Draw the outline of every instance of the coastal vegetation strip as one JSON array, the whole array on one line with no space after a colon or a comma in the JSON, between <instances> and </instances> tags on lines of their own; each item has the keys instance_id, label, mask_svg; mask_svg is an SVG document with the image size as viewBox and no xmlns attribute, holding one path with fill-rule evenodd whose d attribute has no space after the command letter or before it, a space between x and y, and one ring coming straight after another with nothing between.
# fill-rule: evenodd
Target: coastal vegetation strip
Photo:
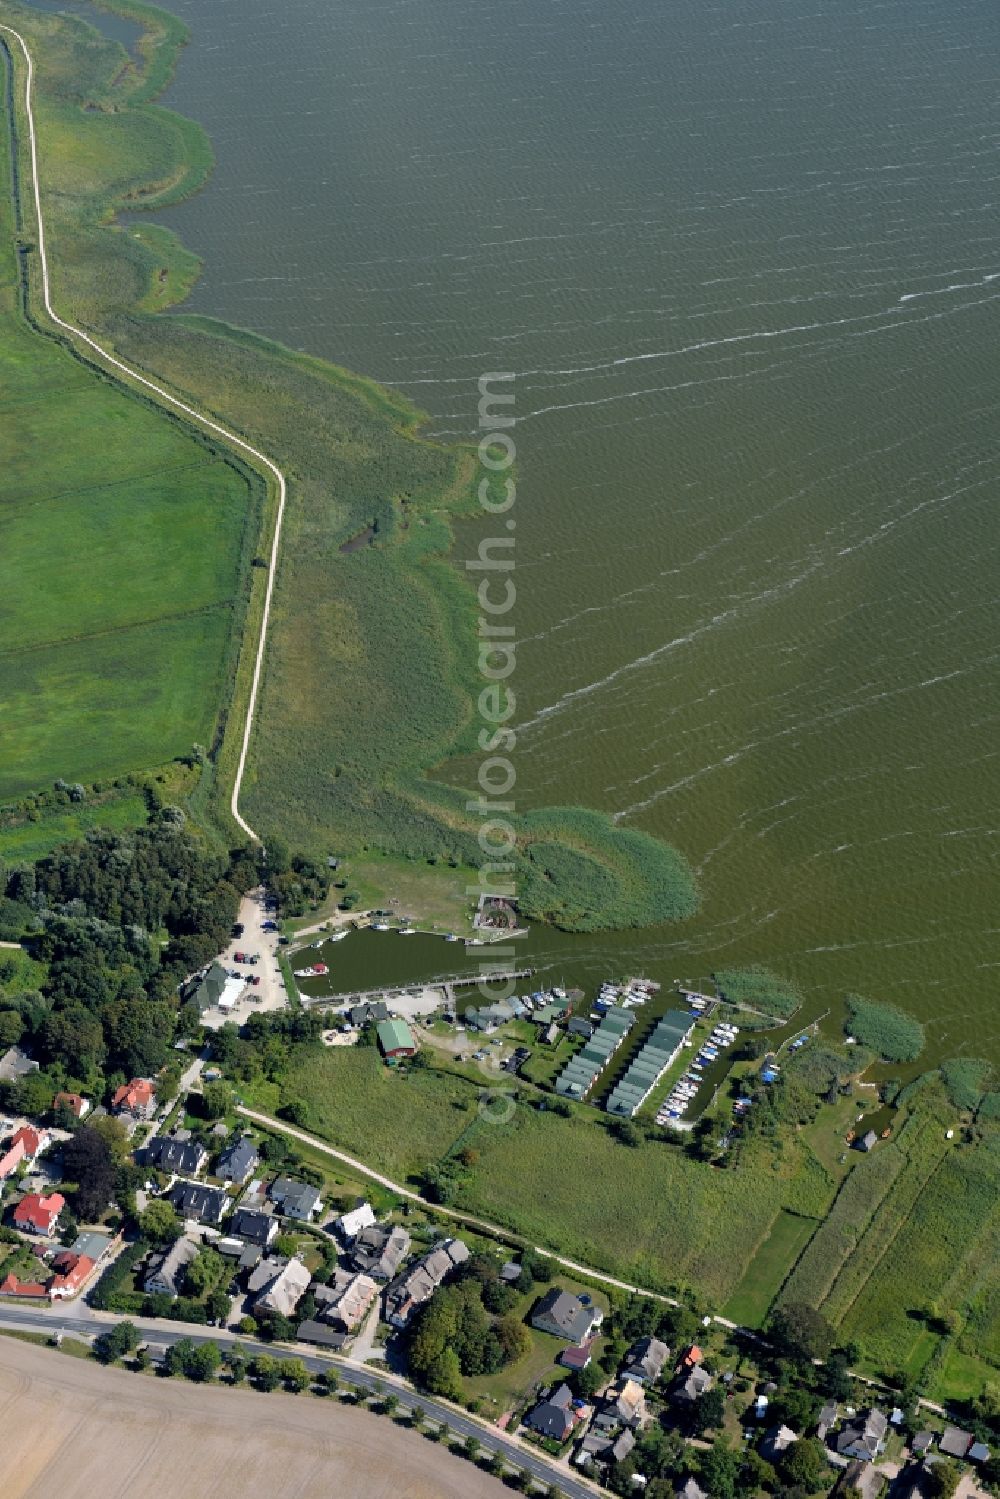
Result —
<instances>
[{"instance_id":1,"label":"coastal vegetation strip","mask_svg":"<svg viewBox=\"0 0 1000 1499\"><path fill-rule=\"evenodd\" d=\"M117 357L82 329L61 317L53 307L40 176L38 144L33 104L34 62L24 37L11 27L3 26L3 30L13 38L22 51L26 67L24 89L24 116L27 133L37 252L41 281L41 297L45 312L58 329L80 343L105 366L138 386L262 466L276 486L276 508L259 631L254 652L254 663L246 706L240 751L233 783L230 806L234 819L251 839L257 836L239 812L239 796L253 722L254 709L261 676L286 494L285 478L280 469L260 450L204 413L192 407ZM29 292L27 283L24 288L26 305ZM22 203L19 218L25 219Z\"/></svg>"},{"instance_id":2,"label":"coastal vegetation strip","mask_svg":"<svg viewBox=\"0 0 1000 1499\"><path fill-rule=\"evenodd\" d=\"M466 808L467 793L427 778L429 771L467 747L478 689L475 596L451 561L453 517L475 510L475 456L472 448L445 446L420 435L421 414L403 398L337 368L203 318L153 319L140 310L167 306L165 287L183 292L196 272L190 257L167 231L115 228L119 209L155 206L198 185L211 162L207 142L195 126L148 102L167 75L184 36L149 7L116 0L114 7L144 25L138 61L77 22L12 8L26 36L40 38L37 119L44 150L45 211L56 297L96 359L230 445L269 475L268 512L256 520L271 539L264 586L256 576L243 622L247 648L228 684L234 695L226 729L213 746L216 773L211 797L198 799L199 813L222 821L223 788L232 787L229 807L244 831L278 832L308 853L375 846L406 857L479 865L478 821ZM583 809L557 808L515 819L514 866L531 913L574 929L636 926L688 916L698 903L693 880L681 856L664 844ZM282 566L276 570L286 471L295 475ZM273 590L276 623L264 653ZM367 544L343 551L361 535Z\"/></svg>"}]
</instances>

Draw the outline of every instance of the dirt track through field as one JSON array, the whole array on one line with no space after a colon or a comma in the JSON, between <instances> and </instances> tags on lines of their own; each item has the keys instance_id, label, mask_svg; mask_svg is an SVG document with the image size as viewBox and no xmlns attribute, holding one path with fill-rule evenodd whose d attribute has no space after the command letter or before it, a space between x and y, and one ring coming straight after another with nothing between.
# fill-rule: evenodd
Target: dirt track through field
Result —
<instances>
[{"instance_id":1,"label":"dirt track through field","mask_svg":"<svg viewBox=\"0 0 1000 1499\"><path fill-rule=\"evenodd\" d=\"M0 1338L0 1493L7 1499L112 1499L148 1499L172 1493L190 1499L385 1499L498 1499L508 1492L500 1482L392 1420L327 1399L221 1388L203 1389L187 1383L111 1369L12 1339Z\"/></svg>"},{"instance_id":2,"label":"dirt track through field","mask_svg":"<svg viewBox=\"0 0 1000 1499\"><path fill-rule=\"evenodd\" d=\"M239 812L239 801L249 748L263 666L287 493L285 475L275 462L244 438L185 402L111 353L81 328L61 317L53 308L39 172L39 156L33 105L34 63L24 37L11 26L0 24L0 30L14 39L23 55L26 67L23 101L27 126L32 188L43 305L52 322L97 355L102 363L158 397L164 403L222 439L263 468L276 486L277 505L267 570L265 592L239 756L232 789L230 806L233 818L252 841L259 842L259 836Z\"/></svg>"}]
</instances>

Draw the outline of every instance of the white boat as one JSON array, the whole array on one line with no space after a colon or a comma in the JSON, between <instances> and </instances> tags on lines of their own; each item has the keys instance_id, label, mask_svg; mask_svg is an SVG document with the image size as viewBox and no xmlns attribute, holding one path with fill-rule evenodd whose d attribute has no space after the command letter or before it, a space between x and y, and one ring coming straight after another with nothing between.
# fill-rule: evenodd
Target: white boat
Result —
<instances>
[{"instance_id":1,"label":"white boat","mask_svg":"<svg viewBox=\"0 0 1000 1499\"><path fill-rule=\"evenodd\" d=\"M390 930L388 923L380 922L372 923L372 930L381 931L386 931Z\"/></svg>"},{"instance_id":2,"label":"white boat","mask_svg":"<svg viewBox=\"0 0 1000 1499\"><path fill-rule=\"evenodd\" d=\"M346 928L330 935L327 940L330 942L338 942L343 940L350 934Z\"/></svg>"},{"instance_id":3,"label":"white boat","mask_svg":"<svg viewBox=\"0 0 1000 1499\"><path fill-rule=\"evenodd\" d=\"M415 935L415 929L408 927L398 929L400 935Z\"/></svg>"},{"instance_id":4,"label":"white boat","mask_svg":"<svg viewBox=\"0 0 1000 1499\"><path fill-rule=\"evenodd\" d=\"M329 971L327 965L322 963L318 963L301 970L294 970L296 977L307 978L326 975Z\"/></svg>"},{"instance_id":5,"label":"white boat","mask_svg":"<svg viewBox=\"0 0 1000 1499\"><path fill-rule=\"evenodd\" d=\"M450 943L458 942L462 940L457 934L451 933L446 935L444 940Z\"/></svg>"}]
</instances>

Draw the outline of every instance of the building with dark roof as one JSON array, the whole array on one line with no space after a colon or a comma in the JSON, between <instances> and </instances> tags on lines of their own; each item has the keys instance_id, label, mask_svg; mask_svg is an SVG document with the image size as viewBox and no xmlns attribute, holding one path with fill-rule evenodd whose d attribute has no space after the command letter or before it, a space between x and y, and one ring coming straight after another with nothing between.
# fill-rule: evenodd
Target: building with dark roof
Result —
<instances>
[{"instance_id":1,"label":"building with dark roof","mask_svg":"<svg viewBox=\"0 0 1000 1499\"><path fill-rule=\"evenodd\" d=\"M533 1327L578 1344L586 1340L603 1321L603 1314L600 1309L592 1304L587 1305L577 1297L555 1286L545 1294L532 1312L530 1320Z\"/></svg>"},{"instance_id":2,"label":"building with dark roof","mask_svg":"<svg viewBox=\"0 0 1000 1499\"><path fill-rule=\"evenodd\" d=\"M184 1180L177 1180L169 1192L170 1200L182 1215L215 1226L220 1225L230 1199L222 1189Z\"/></svg>"}]
</instances>

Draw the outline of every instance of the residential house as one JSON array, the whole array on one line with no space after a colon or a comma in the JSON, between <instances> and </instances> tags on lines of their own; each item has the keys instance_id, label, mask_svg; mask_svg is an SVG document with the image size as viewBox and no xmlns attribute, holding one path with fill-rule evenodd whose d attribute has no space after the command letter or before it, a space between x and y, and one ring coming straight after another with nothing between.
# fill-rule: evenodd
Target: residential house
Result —
<instances>
[{"instance_id":1,"label":"residential house","mask_svg":"<svg viewBox=\"0 0 1000 1499\"><path fill-rule=\"evenodd\" d=\"M18 1140L16 1143L6 1144L3 1153L0 1157L0 1183L11 1178L25 1159L24 1143Z\"/></svg>"},{"instance_id":2,"label":"residential house","mask_svg":"<svg viewBox=\"0 0 1000 1499\"><path fill-rule=\"evenodd\" d=\"M0 1295L7 1295L25 1299L44 1299L47 1295L47 1283L41 1280L25 1282L20 1280L12 1271L0 1283ZM40 1272L43 1267L39 1264L38 1268Z\"/></svg>"},{"instance_id":3,"label":"residential house","mask_svg":"<svg viewBox=\"0 0 1000 1499\"><path fill-rule=\"evenodd\" d=\"M375 1225L377 1221L375 1213L370 1203L364 1202L349 1212L339 1217L334 1224L335 1229L339 1237L347 1244L352 1243L362 1231Z\"/></svg>"},{"instance_id":4,"label":"residential house","mask_svg":"<svg viewBox=\"0 0 1000 1499\"><path fill-rule=\"evenodd\" d=\"M990 1456L990 1448L982 1442L976 1441L970 1447L966 1455L968 1461L979 1463L988 1461Z\"/></svg>"},{"instance_id":5,"label":"residential house","mask_svg":"<svg viewBox=\"0 0 1000 1499\"><path fill-rule=\"evenodd\" d=\"M871 1461L853 1459L840 1475L832 1493L839 1495L849 1495L860 1496L860 1499L879 1499L886 1486L886 1478Z\"/></svg>"},{"instance_id":6,"label":"residential house","mask_svg":"<svg viewBox=\"0 0 1000 1499\"><path fill-rule=\"evenodd\" d=\"M338 1276L333 1287L317 1287L315 1294L318 1308L317 1319L348 1336L356 1332L378 1294L378 1286L374 1279L364 1274L359 1273L354 1275Z\"/></svg>"},{"instance_id":7,"label":"residential house","mask_svg":"<svg viewBox=\"0 0 1000 1499\"><path fill-rule=\"evenodd\" d=\"M23 1198L14 1211L14 1222L17 1227L31 1233L48 1236L53 1233L60 1214L65 1206L65 1199L58 1191L47 1195L32 1192Z\"/></svg>"},{"instance_id":8,"label":"residential house","mask_svg":"<svg viewBox=\"0 0 1000 1499\"><path fill-rule=\"evenodd\" d=\"M418 1049L416 1041L407 1023L401 1020L385 1020L377 1025L378 1044L385 1058L391 1060L414 1055Z\"/></svg>"},{"instance_id":9,"label":"residential house","mask_svg":"<svg viewBox=\"0 0 1000 1499\"><path fill-rule=\"evenodd\" d=\"M762 1456L769 1462L774 1463L792 1444L798 1440L798 1434L786 1425L780 1425L769 1429L761 1440L759 1450Z\"/></svg>"},{"instance_id":10,"label":"residential house","mask_svg":"<svg viewBox=\"0 0 1000 1499\"><path fill-rule=\"evenodd\" d=\"M651 1384L658 1379L669 1355L669 1348L665 1343L654 1337L645 1337L634 1344L627 1353L622 1372L626 1378L642 1383Z\"/></svg>"},{"instance_id":11,"label":"residential house","mask_svg":"<svg viewBox=\"0 0 1000 1499\"><path fill-rule=\"evenodd\" d=\"M688 1347L679 1360L679 1364L682 1369L687 1370L692 1368L703 1361L704 1356L702 1351L698 1345L693 1344Z\"/></svg>"},{"instance_id":12,"label":"residential house","mask_svg":"<svg viewBox=\"0 0 1000 1499\"><path fill-rule=\"evenodd\" d=\"M75 1116L78 1120L82 1120L92 1107L88 1099L77 1093L62 1091L55 1095L53 1102L53 1110L58 1111L63 1108Z\"/></svg>"},{"instance_id":13,"label":"residential house","mask_svg":"<svg viewBox=\"0 0 1000 1499\"><path fill-rule=\"evenodd\" d=\"M253 1139L248 1135L242 1135L231 1140L220 1154L217 1166L216 1175L224 1181L241 1185L245 1183L257 1168L260 1162L260 1157Z\"/></svg>"},{"instance_id":14,"label":"residential house","mask_svg":"<svg viewBox=\"0 0 1000 1499\"><path fill-rule=\"evenodd\" d=\"M695 1365L688 1370L686 1377L681 1377L681 1382L673 1388L672 1395L673 1400L693 1403L699 1399L714 1383L712 1376L702 1365Z\"/></svg>"},{"instance_id":15,"label":"residential house","mask_svg":"<svg viewBox=\"0 0 1000 1499\"><path fill-rule=\"evenodd\" d=\"M593 1037L595 1026L589 1021L579 1017L571 1017L566 1025L567 1033L572 1036L580 1036L588 1040Z\"/></svg>"},{"instance_id":16,"label":"residential house","mask_svg":"<svg viewBox=\"0 0 1000 1499\"><path fill-rule=\"evenodd\" d=\"M517 1281L520 1277L522 1270L520 1263L512 1261L508 1261L503 1264L500 1269L500 1279L511 1284Z\"/></svg>"},{"instance_id":17,"label":"residential house","mask_svg":"<svg viewBox=\"0 0 1000 1499\"><path fill-rule=\"evenodd\" d=\"M64 1250L52 1259L51 1266L54 1273L47 1287L49 1296L52 1301L71 1298L79 1293L95 1268L95 1260L86 1255L76 1254L69 1250Z\"/></svg>"},{"instance_id":18,"label":"residential house","mask_svg":"<svg viewBox=\"0 0 1000 1499\"><path fill-rule=\"evenodd\" d=\"M149 1294L165 1294L175 1299L182 1292L188 1266L197 1256L201 1245L195 1240L186 1236L177 1239L169 1248L150 1257L147 1272L143 1282L143 1289Z\"/></svg>"},{"instance_id":19,"label":"residential house","mask_svg":"<svg viewBox=\"0 0 1000 1499\"><path fill-rule=\"evenodd\" d=\"M593 1425L583 1439L575 1460L579 1466L587 1466L595 1462L605 1464L623 1461L630 1453L635 1444L635 1437L631 1429L625 1428L616 1432L607 1430Z\"/></svg>"},{"instance_id":20,"label":"residential house","mask_svg":"<svg viewBox=\"0 0 1000 1499\"><path fill-rule=\"evenodd\" d=\"M232 1236L263 1248L268 1247L279 1232L279 1221L274 1215L253 1209L238 1206L228 1227Z\"/></svg>"},{"instance_id":21,"label":"residential house","mask_svg":"<svg viewBox=\"0 0 1000 1499\"><path fill-rule=\"evenodd\" d=\"M347 1013L352 1027L359 1029L368 1024L376 1024L388 1020L389 1014L387 1005L381 1001L370 1003L362 1003L352 1006Z\"/></svg>"},{"instance_id":22,"label":"residential house","mask_svg":"<svg viewBox=\"0 0 1000 1499\"><path fill-rule=\"evenodd\" d=\"M417 1261L403 1274L397 1277L389 1286L386 1293L386 1320L395 1327L405 1327L414 1310L428 1300L436 1289L458 1265L469 1259L469 1249L460 1239L444 1239Z\"/></svg>"},{"instance_id":23,"label":"residential house","mask_svg":"<svg viewBox=\"0 0 1000 1499\"><path fill-rule=\"evenodd\" d=\"M934 1431L924 1430L915 1435L910 1444L912 1453L916 1456L922 1456L929 1451L933 1444L935 1437Z\"/></svg>"},{"instance_id":24,"label":"residential house","mask_svg":"<svg viewBox=\"0 0 1000 1499\"><path fill-rule=\"evenodd\" d=\"M44 1129L38 1129L26 1123L17 1129L9 1142L11 1146L22 1145L25 1160L32 1161L46 1150L51 1142L51 1135Z\"/></svg>"},{"instance_id":25,"label":"residential house","mask_svg":"<svg viewBox=\"0 0 1000 1499\"><path fill-rule=\"evenodd\" d=\"M596 1339L589 1339L579 1345L571 1345L565 1348L560 1352L557 1361L561 1366L576 1371L584 1369L592 1362L593 1349Z\"/></svg>"},{"instance_id":26,"label":"residential house","mask_svg":"<svg viewBox=\"0 0 1000 1499\"><path fill-rule=\"evenodd\" d=\"M566 1441L573 1431L578 1421L578 1411L574 1404L572 1393L566 1384L562 1384L558 1389L534 1407L525 1418L525 1425L538 1434L560 1443Z\"/></svg>"},{"instance_id":27,"label":"residential house","mask_svg":"<svg viewBox=\"0 0 1000 1499\"><path fill-rule=\"evenodd\" d=\"M885 1414L877 1409L872 1409L866 1412L861 1412L843 1427L837 1435L834 1444L835 1451L842 1456L872 1462L880 1457L885 1447L889 1422Z\"/></svg>"},{"instance_id":28,"label":"residential house","mask_svg":"<svg viewBox=\"0 0 1000 1499\"><path fill-rule=\"evenodd\" d=\"M170 1200L184 1217L215 1226L219 1225L229 1205L229 1198L223 1189L180 1179L174 1183L169 1194Z\"/></svg>"},{"instance_id":29,"label":"residential house","mask_svg":"<svg viewBox=\"0 0 1000 1499\"><path fill-rule=\"evenodd\" d=\"M9 1048L0 1059L0 1081L14 1081L27 1075L31 1072L39 1070L39 1063L31 1058L19 1047L15 1045Z\"/></svg>"},{"instance_id":30,"label":"residential house","mask_svg":"<svg viewBox=\"0 0 1000 1499\"><path fill-rule=\"evenodd\" d=\"M940 1437L939 1446L941 1452L949 1456L957 1458L965 1458L974 1442L974 1436L954 1426L947 1426Z\"/></svg>"},{"instance_id":31,"label":"residential house","mask_svg":"<svg viewBox=\"0 0 1000 1499\"><path fill-rule=\"evenodd\" d=\"M271 1186L269 1196L283 1215L302 1222L311 1222L321 1205L321 1194L316 1188L307 1183L280 1175Z\"/></svg>"},{"instance_id":32,"label":"residential house","mask_svg":"<svg viewBox=\"0 0 1000 1499\"><path fill-rule=\"evenodd\" d=\"M391 1280L398 1272L400 1266L409 1252L411 1241L410 1236L405 1229L398 1225L375 1225L362 1230L354 1241L351 1252L352 1262L357 1269L381 1281Z\"/></svg>"},{"instance_id":33,"label":"residential house","mask_svg":"<svg viewBox=\"0 0 1000 1499\"><path fill-rule=\"evenodd\" d=\"M194 1176L201 1172L208 1160L208 1152L200 1142L185 1135L157 1136L143 1151L143 1161L167 1173Z\"/></svg>"},{"instance_id":34,"label":"residential house","mask_svg":"<svg viewBox=\"0 0 1000 1499\"><path fill-rule=\"evenodd\" d=\"M112 1096L111 1107L113 1113L125 1115L137 1121L149 1121L154 1117L156 1110L155 1085L150 1079L133 1079L129 1083L121 1085Z\"/></svg>"},{"instance_id":35,"label":"residential house","mask_svg":"<svg viewBox=\"0 0 1000 1499\"><path fill-rule=\"evenodd\" d=\"M839 1407L836 1401L829 1401L821 1409L817 1418L816 1434L819 1440L825 1441L828 1434L837 1421L839 1413Z\"/></svg>"},{"instance_id":36,"label":"residential house","mask_svg":"<svg viewBox=\"0 0 1000 1499\"><path fill-rule=\"evenodd\" d=\"M568 1340L579 1345L590 1337L603 1321L603 1314L599 1308L555 1286L538 1303L531 1315L531 1325L537 1329Z\"/></svg>"},{"instance_id":37,"label":"residential house","mask_svg":"<svg viewBox=\"0 0 1000 1499\"><path fill-rule=\"evenodd\" d=\"M636 1429L641 1426L646 1417L645 1394L644 1386L639 1382L623 1376L616 1384L608 1389L600 1414L608 1420Z\"/></svg>"},{"instance_id":38,"label":"residential house","mask_svg":"<svg viewBox=\"0 0 1000 1499\"><path fill-rule=\"evenodd\" d=\"M689 1478L682 1487L676 1491L677 1499L709 1499L709 1497L705 1491L704 1492L693 1478Z\"/></svg>"},{"instance_id":39,"label":"residential house","mask_svg":"<svg viewBox=\"0 0 1000 1499\"><path fill-rule=\"evenodd\" d=\"M248 1292L253 1299L254 1311L270 1311L286 1317L290 1317L310 1284L312 1274L299 1259L285 1260L279 1257L270 1257L263 1260L252 1273L247 1284Z\"/></svg>"},{"instance_id":40,"label":"residential house","mask_svg":"<svg viewBox=\"0 0 1000 1499\"><path fill-rule=\"evenodd\" d=\"M865 1134L855 1139L852 1147L864 1152L870 1152L878 1142L878 1136L874 1130L868 1130Z\"/></svg>"}]
</instances>

